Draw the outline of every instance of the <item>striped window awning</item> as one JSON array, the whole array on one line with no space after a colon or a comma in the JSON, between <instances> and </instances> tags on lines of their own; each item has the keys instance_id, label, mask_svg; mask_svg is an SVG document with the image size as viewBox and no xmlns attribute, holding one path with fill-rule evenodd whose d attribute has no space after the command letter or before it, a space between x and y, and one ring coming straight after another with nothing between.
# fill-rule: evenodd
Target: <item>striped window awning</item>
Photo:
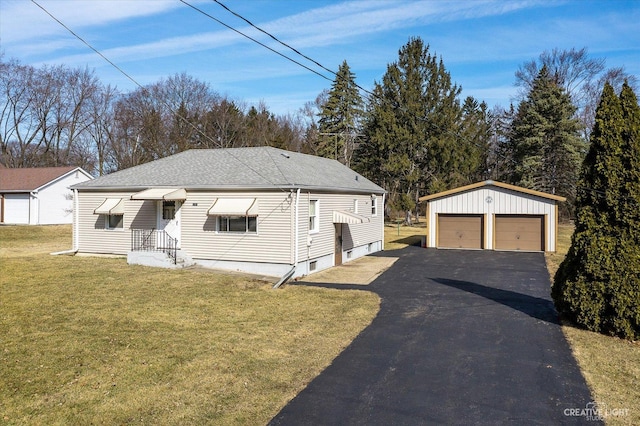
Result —
<instances>
[{"instance_id":1,"label":"striped window awning","mask_svg":"<svg viewBox=\"0 0 640 426\"><path fill-rule=\"evenodd\" d=\"M124 199L118 198L106 198L103 202L99 207L94 210L94 214L103 215L124 215Z\"/></svg>"}]
</instances>

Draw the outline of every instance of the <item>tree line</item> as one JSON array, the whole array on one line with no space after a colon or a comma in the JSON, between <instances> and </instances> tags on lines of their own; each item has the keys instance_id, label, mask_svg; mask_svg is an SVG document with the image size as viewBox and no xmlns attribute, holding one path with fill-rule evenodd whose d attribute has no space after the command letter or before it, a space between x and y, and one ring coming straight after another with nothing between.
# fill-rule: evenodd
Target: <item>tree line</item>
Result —
<instances>
[{"instance_id":1,"label":"tree line","mask_svg":"<svg viewBox=\"0 0 640 426\"><path fill-rule=\"evenodd\" d=\"M462 88L453 81L444 64L422 39L415 37L399 49L397 60L389 64L381 80L374 82L372 90L363 90L346 61L341 64L331 86L293 115L277 116L264 103L250 106L214 92L210 85L182 72L124 94L111 86L102 84L92 70L53 66L34 67L0 57L0 162L9 167L79 165L97 176L195 148L219 148L267 145L332 158L348 165L383 186L389 192L386 214L409 221L420 213L419 196L486 179L494 179L567 197L563 217L573 216L579 167L588 150L600 89L606 81L618 92L626 80L633 87L638 81L620 68L606 70L604 60L591 58L586 49L554 50L542 53L539 57L523 64L515 73L519 95L510 106L489 108L485 102L471 97L460 99Z\"/></svg>"},{"instance_id":2,"label":"tree line","mask_svg":"<svg viewBox=\"0 0 640 426\"><path fill-rule=\"evenodd\" d=\"M542 53L539 58L523 64L516 72L516 83L521 89L517 100L506 109L500 106L489 109L486 103L472 97L460 100L461 87L454 83L441 58L430 52L430 47L419 38L413 38L399 50L398 60L388 65L386 72L366 99L362 98L347 63L343 63L321 109L317 128L319 155L329 156L352 165L363 174L385 187L389 194L386 214L395 217L403 217L408 224L420 211L419 196L486 179L493 179L566 197L568 201L562 208L562 216L566 218L573 216L579 168L588 149L600 87L607 81L619 91L626 80L633 86L637 80L620 68L606 69L604 60L590 58L586 49L556 50Z\"/></svg>"},{"instance_id":3,"label":"tree line","mask_svg":"<svg viewBox=\"0 0 640 426\"><path fill-rule=\"evenodd\" d=\"M296 151L304 150L302 139L305 133L302 116L276 116L263 104L248 106L218 94L208 84L182 73L123 94L111 86L102 84L91 70L70 68L63 66L45 66L38 68L12 60L0 62L0 162L9 167L79 166L98 176L147 162L189 149L198 148L218 148L268 145Z\"/></svg>"}]
</instances>

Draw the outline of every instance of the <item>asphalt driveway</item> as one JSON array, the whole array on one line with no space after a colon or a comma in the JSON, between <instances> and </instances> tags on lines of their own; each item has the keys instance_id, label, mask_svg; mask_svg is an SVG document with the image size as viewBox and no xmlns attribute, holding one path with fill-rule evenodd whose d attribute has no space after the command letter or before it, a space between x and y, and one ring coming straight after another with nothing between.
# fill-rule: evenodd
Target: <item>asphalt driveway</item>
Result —
<instances>
[{"instance_id":1,"label":"asphalt driveway","mask_svg":"<svg viewBox=\"0 0 640 426\"><path fill-rule=\"evenodd\" d=\"M550 283L543 254L483 251L438 250L409 247L403 250L380 254L401 257L392 267L366 287L311 283L295 285L319 285L375 291L382 298L381 310L372 323L317 377L271 421L271 425L408 425L431 424L558 424L571 423L598 424L580 413L593 400L562 333L549 293Z\"/></svg>"}]
</instances>

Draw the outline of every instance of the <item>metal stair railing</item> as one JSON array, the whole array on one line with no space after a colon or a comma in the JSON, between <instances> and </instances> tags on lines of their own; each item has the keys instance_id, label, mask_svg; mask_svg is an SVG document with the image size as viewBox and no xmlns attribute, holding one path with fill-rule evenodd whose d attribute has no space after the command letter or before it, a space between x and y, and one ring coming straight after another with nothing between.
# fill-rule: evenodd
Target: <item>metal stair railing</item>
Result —
<instances>
[{"instance_id":1,"label":"metal stair railing","mask_svg":"<svg viewBox=\"0 0 640 426\"><path fill-rule=\"evenodd\" d=\"M174 264L177 264L177 240L162 230L150 229L131 229L131 251L164 252L169 257Z\"/></svg>"}]
</instances>

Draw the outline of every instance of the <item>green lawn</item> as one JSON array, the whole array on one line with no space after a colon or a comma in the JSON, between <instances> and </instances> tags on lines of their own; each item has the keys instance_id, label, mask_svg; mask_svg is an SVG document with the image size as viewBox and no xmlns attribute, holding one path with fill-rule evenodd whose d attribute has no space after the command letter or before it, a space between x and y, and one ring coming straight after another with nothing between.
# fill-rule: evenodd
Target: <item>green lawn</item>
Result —
<instances>
[{"instance_id":1,"label":"green lawn","mask_svg":"<svg viewBox=\"0 0 640 426\"><path fill-rule=\"evenodd\" d=\"M178 271L130 266L122 259L57 256L49 256L40 245L51 251L70 248L70 227L0 227L0 422L4 424L119 424L132 423L161 424L264 424L326 367L375 316L379 307L379 297L367 292L288 286L274 291L267 283L212 272Z\"/></svg>"}]
</instances>

